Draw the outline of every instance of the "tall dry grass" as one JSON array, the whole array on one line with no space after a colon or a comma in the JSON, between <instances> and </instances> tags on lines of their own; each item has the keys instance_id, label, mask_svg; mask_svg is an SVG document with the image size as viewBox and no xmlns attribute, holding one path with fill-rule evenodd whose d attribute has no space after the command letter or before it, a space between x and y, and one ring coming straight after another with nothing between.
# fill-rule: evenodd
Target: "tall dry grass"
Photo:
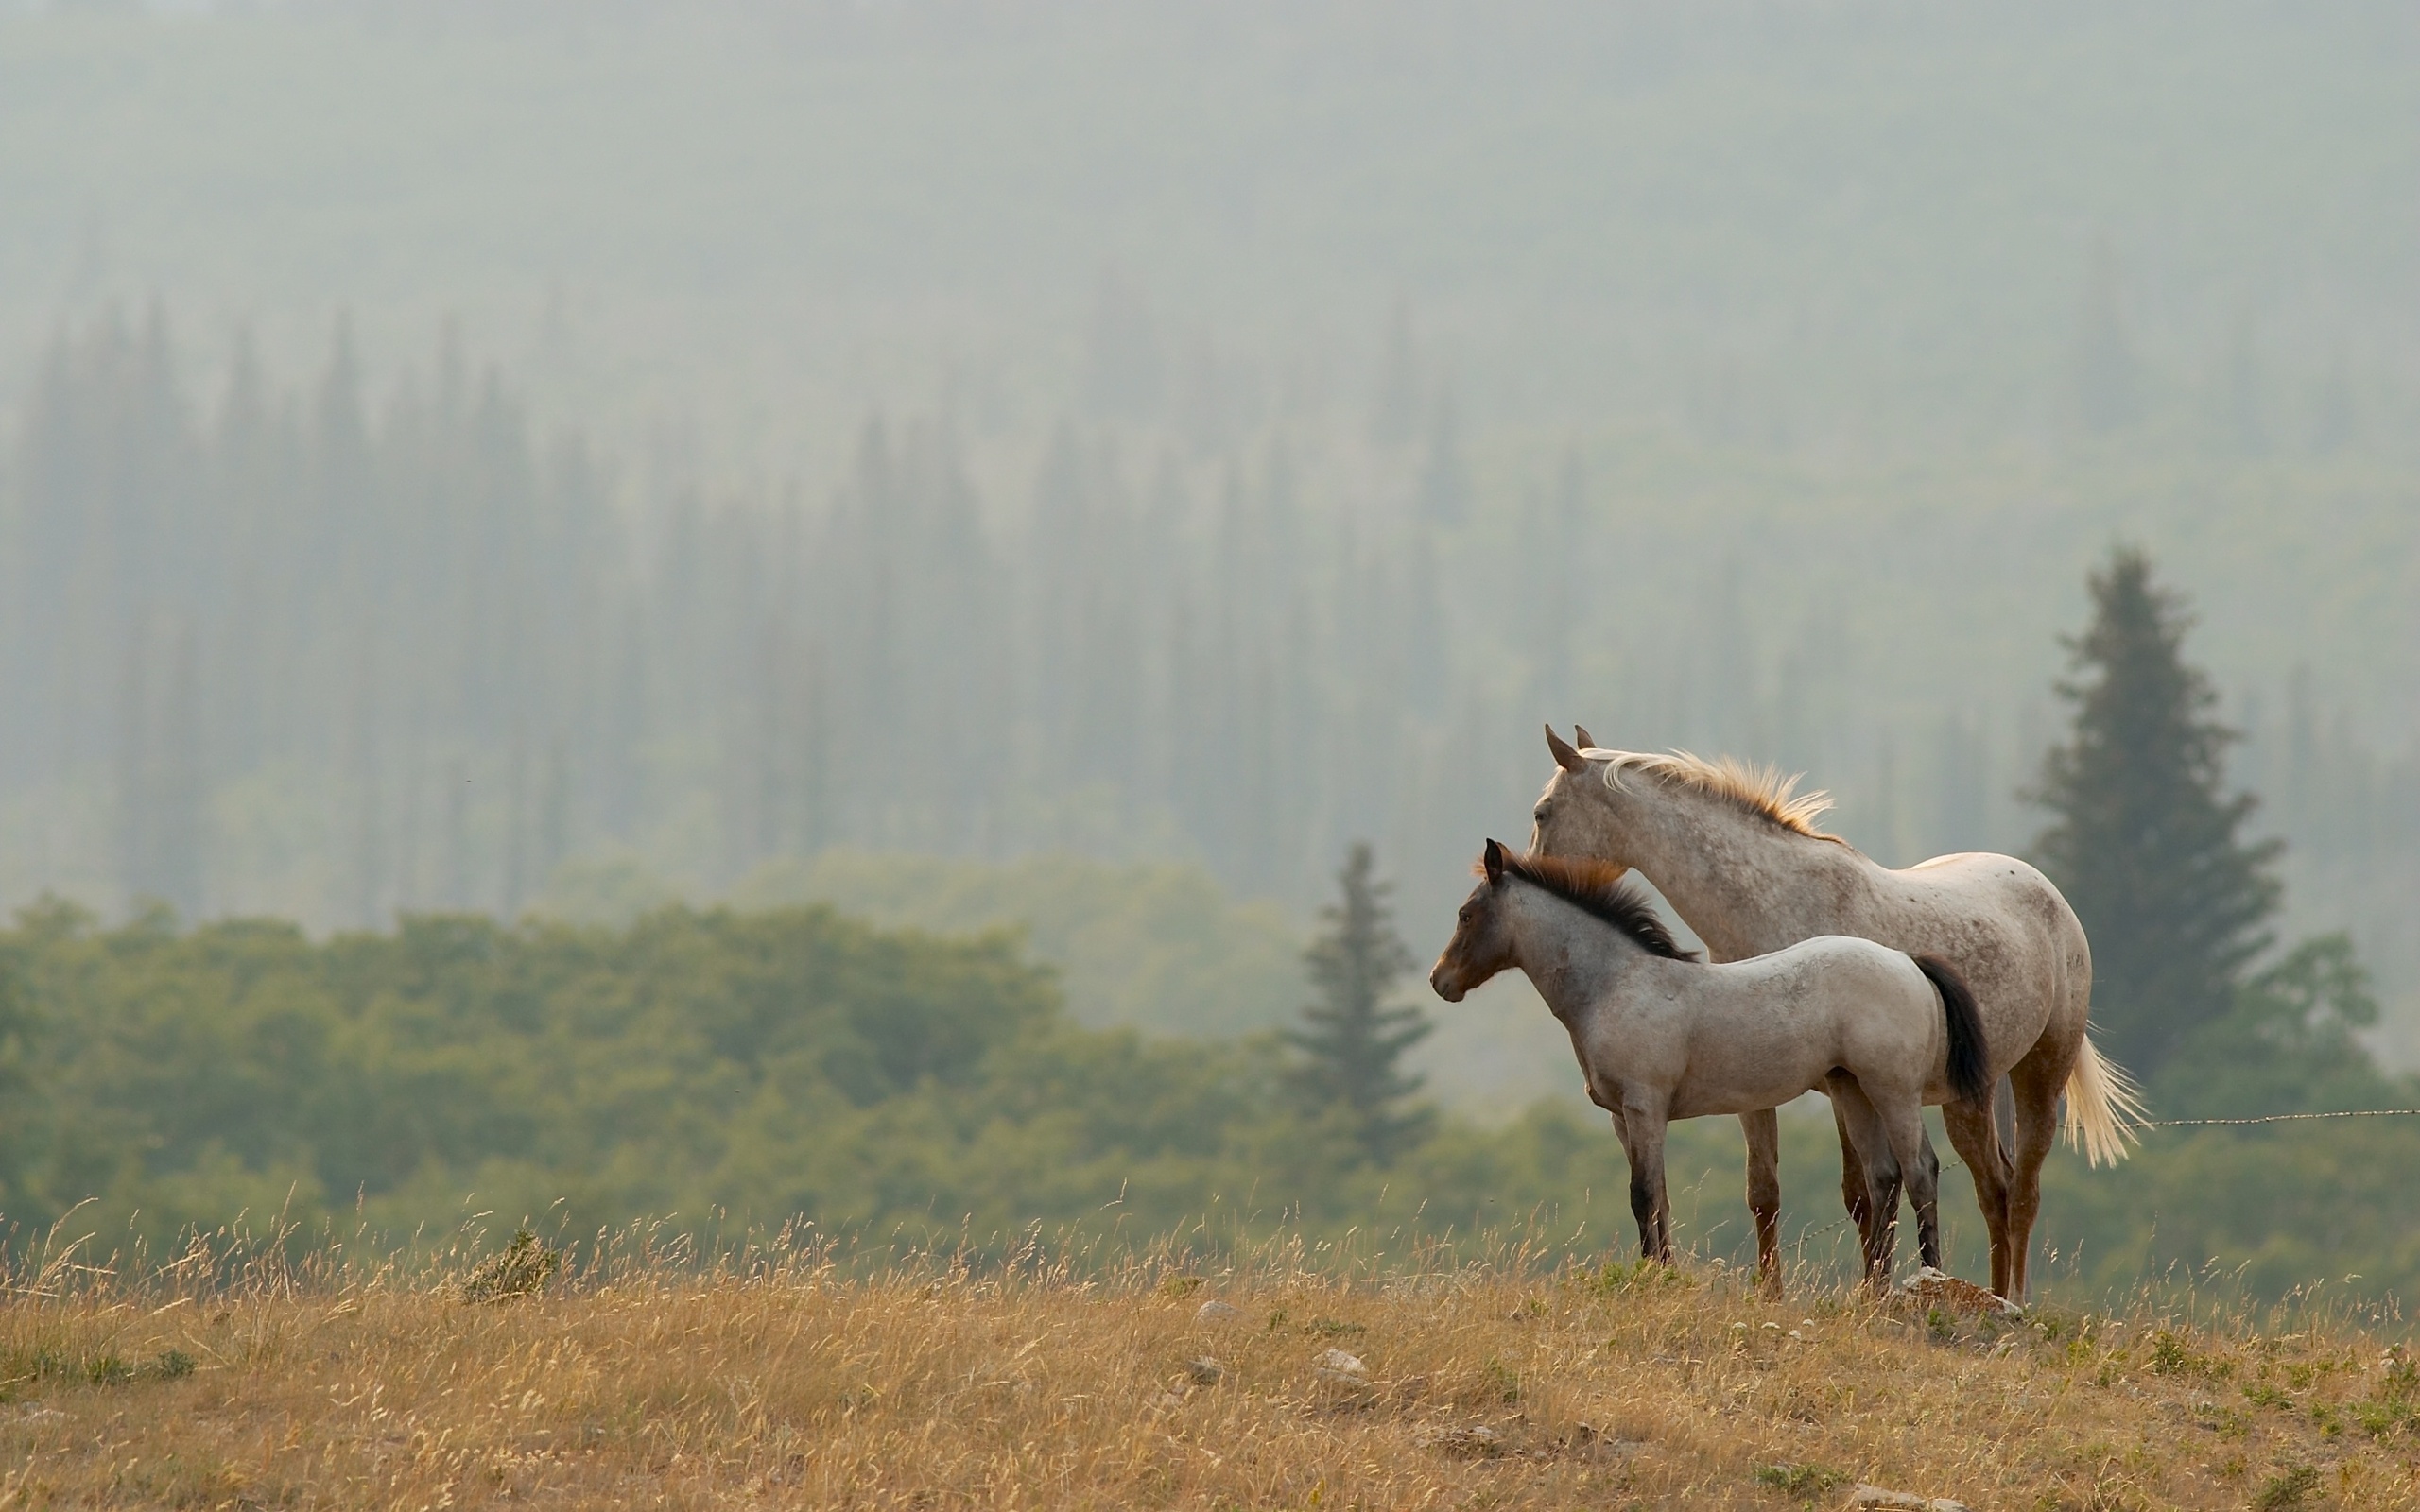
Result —
<instances>
[{"instance_id":1,"label":"tall dry grass","mask_svg":"<svg viewBox=\"0 0 2420 1512\"><path fill-rule=\"evenodd\" d=\"M1858 1480L1996 1508L2420 1505L2420 1381L2401 1351L2401 1324L2301 1303L2263 1313L2177 1296L2113 1316L2041 1309L2021 1322L1866 1297L1806 1280L1770 1300L1720 1266L1585 1269L1508 1244L1471 1261L1441 1249L1390 1256L1286 1240L1203 1253L1183 1243L1052 1258L1037 1244L979 1266L928 1252L871 1256L790 1239L703 1260L634 1229L551 1279L460 1249L406 1263L323 1248L197 1246L171 1265L87 1264L57 1251L21 1265L0 1308L0 1504L37 1506L1837 1506Z\"/></svg>"}]
</instances>

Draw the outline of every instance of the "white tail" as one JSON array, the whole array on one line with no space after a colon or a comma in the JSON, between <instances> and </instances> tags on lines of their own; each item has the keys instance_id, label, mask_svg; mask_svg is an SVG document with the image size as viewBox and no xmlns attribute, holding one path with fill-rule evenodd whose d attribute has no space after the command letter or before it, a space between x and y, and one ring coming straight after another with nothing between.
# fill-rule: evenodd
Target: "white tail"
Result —
<instances>
[{"instance_id":1,"label":"white tail","mask_svg":"<svg viewBox=\"0 0 2420 1512\"><path fill-rule=\"evenodd\" d=\"M2100 1057L2088 1036L2082 1042L2080 1054L2066 1087L2065 1132L2071 1145L2083 1148L2091 1166L2113 1165L2124 1158L2135 1130L2147 1121L2138 1087L2123 1069Z\"/></svg>"}]
</instances>

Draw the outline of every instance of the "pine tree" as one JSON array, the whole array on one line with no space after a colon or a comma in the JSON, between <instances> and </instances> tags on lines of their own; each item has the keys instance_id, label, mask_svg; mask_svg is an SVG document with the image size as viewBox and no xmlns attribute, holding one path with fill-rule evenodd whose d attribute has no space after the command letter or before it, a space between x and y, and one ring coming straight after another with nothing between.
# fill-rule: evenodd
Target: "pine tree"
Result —
<instances>
[{"instance_id":1,"label":"pine tree","mask_svg":"<svg viewBox=\"0 0 2420 1512\"><path fill-rule=\"evenodd\" d=\"M1296 1086L1315 1114L1340 1114L1351 1121L1358 1143L1371 1160L1384 1163L1418 1138L1430 1121L1427 1108L1405 1104L1421 1087L1423 1078L1402 1069L1401 1057L1434 1027L1415 1006L1388 1005L1395 985L1414 965L1410 953L1392 929L1387 900L1391 886L1374 879L1373 852L1367 843L1355 843L1340 874L1340 902L1322 911L1328 929L1304 954L1320 999L1304 1009L1305 1027L1287 1037L1306 1057L1296 1072Z\"/></svg>"},{"instance_id":2,"label":"pine tree","mask_svg":"<svg viewBox=\"0 0 2420 1512\"><path fill-rule=\"evenodd\" d=\"M2065 892L2087 930L2093 953L2093 1017L2109 1033L2111 1053L2138 1074L2153 1075L2198 1029L2228 1012L2243 968L2267 946L2281 888L2272 873L2278 842L2248 842L2240 833L2257 802L2251 795L2222 793L2224 752L2238 735L2210 716L2218 696L2202 672L2183 662L2182 642L2191 621L2178 596L2153 584L2150 559L2138 549L2121 548L2087 580L2095 615L2083 636L2066 641L2078 676L2057 687L2075 711L2071 740L2047 754L2040 788L2028 796L2056 816L2035 844L2045 868Z\"/></svg>"}]
</instances>

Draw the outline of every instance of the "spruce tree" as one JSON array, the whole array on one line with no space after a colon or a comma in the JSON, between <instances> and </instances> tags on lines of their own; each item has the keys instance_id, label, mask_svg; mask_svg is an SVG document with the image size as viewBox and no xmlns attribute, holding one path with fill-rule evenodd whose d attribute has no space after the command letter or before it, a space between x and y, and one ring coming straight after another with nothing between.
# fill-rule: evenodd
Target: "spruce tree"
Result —
<instances>
[{"instance_id":1,"label":"spruce tree","mask_svg":"<svg viewBox=\"0 0 2420 1512\"><path fill-rule=\"evenodd\" d=\"M1433 1025L1415 1006L1390 1003L1395 986L1415 963L1409 950L1392 929L1387 901L1391 886L1376 880L1371 847L1356 842L1340 875L1340 902L1322 911L1327 929L1305 950L1305 960L1320 996L1304 1009L1304 1027L1287 1036L1305 1057L1295 1072L1296 1085L1314 1115L1343 1117L1367 1157L1383 1164L1419 1137L1430 1121L1427 1108L1406 1105L1424 1080L1401 1066L1403 1054L1431 1032Z\"/></svg>"},{"instance_id":2,"label":"spruce tree","mask_svg":"<svg viewBox=\"0 0 2420 1512\"><path fill-rule=\"evenodd\" d=\"M2093 1016L2116 1058L2141 1076L2155 1075L2195 1031L2229 1012L2242 969L2268 945L2280 888L2271 870L2280 844L2247 841L2240 833L2257 800L2222 792L2224 753L2237 735L2211 716L2218 696L2204 674L2181 657L2189 617L2178 596L2153 584L2152 565L2140 549L2121 548L2087 581L2095 615L2083 636L2066 641L2077 675L2057 687L2075 711L2071 738L2048 753L2034 799L2055 817L2036 842L2037 855L2082 919L2093 950Z\"/></svg>"}]
</instances>

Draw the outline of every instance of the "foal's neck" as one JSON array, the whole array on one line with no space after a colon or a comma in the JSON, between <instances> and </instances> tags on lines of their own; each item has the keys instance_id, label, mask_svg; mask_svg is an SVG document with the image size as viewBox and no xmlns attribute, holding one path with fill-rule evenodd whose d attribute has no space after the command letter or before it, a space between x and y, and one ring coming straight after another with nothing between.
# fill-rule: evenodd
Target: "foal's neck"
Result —
<instances>
[{"instance_id":1,"label":"foal's neck","mask_svg":"<svg viewBox=\"0 0 2420 1512\"><path fill-rule=\"evenodd\" d=\"M1579 1014L1619 999L1625 987L1638 978L1641 966L1656 957L1625 934L1538 885L1524 883L1511 902L1515 964L1524 971L1558 1019L1570 1025Z\"/></svg>"}]
</instances>

